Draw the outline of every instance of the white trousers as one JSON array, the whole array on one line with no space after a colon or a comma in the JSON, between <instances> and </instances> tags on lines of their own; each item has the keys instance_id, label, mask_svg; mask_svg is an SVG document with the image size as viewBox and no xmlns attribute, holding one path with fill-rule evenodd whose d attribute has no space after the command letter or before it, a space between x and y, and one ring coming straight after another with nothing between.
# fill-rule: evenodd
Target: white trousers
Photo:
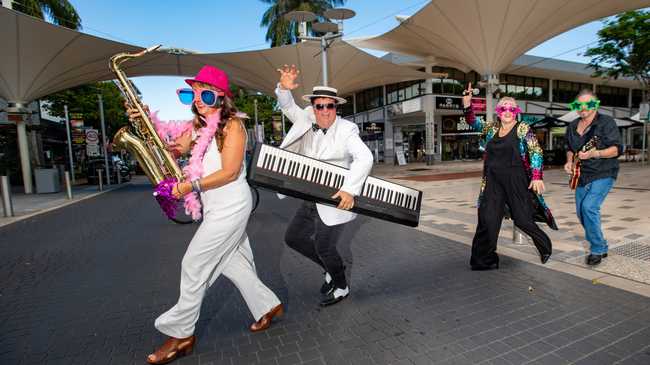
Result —
<instances>
[{"instance_id":1,"label":"white trousers","mask_svg":"<svg viewBox=\"0 0 650 365\"><path fill-rule=\"evenodd\" d=\"M179 299L176 305L156 319L155 326L159 331L171 337L182 338L193 335L205 293L221 273L233 282L242 295L251 313L256 321L280 303L276 295L260 281L256 273L252 250L243 224L227 229L227 222L211 220L207 216L193 237L182 261L182 267Z\"/></svg>"}]
</instances>

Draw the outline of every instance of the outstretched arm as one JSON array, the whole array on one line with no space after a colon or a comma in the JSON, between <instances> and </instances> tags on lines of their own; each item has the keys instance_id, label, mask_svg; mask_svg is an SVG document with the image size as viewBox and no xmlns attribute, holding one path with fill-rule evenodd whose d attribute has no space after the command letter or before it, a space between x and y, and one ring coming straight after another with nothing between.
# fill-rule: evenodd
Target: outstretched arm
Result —
<instances>
[{"instance_id":1,"label":"outstretched arm","mask_svg":"<svg viewBox=\"0 0 650 365\"><path fill-rule=\"evenodd\" d=\"M463 93L463 102L465 118L466 122L476 131L483 133L484 131L485 123L482 118L476 116L473 110L471 105L472 91L472 86L470 81L467 89Z\"/></svg>"}]
</instances>

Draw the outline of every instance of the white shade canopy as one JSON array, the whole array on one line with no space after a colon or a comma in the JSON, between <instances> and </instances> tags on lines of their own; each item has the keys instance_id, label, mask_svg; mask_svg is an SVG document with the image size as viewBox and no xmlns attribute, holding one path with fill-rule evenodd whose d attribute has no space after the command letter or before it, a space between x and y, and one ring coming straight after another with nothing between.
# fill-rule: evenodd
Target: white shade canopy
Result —
<instances>
[{"instance_id":1,"label":"white shade canopy","mask_svg":"<svg viewBox=\"0 0 650 365\"><path fill-rule=\"evenodd\" d=\"M92 82L113 79L114 75L108 68L109 57L120 52L137 52L142 48L89 35L54 25L9 9L0 7L0 32L3 36L2 55L0 59L0 97L12 102L27 103L58 91ZM207 54L185 54L157 52L127 63L124 69L128 76L162 75L167 76L194 76L203 65L208 64L221 68L229 74L232 82L240 86L272 95L279 76L276 69L285 64L295 64L301 71L299 80L300 86L295 92L296 98L311 91L313 86L321 84L321 68L320 45L314 42L305 42L294 45L253 51ZM376 58L342 41L335 41L328 51L329 85L338 89L340 95L375 86L409 80L426 78L426 74Z\"/></svg>"},{"instance_id":2,"label":"white shade canopy","mask_svg":"<svg viewBox=\"0 0 650 365\"><path fill-rule=\"evenodd\" d=\"M377 37L349 41L356 46L417 56L430 59L435 66L437 58L452 60L483 75L496 74L512 64L514 60L530 49L553 37L585 23L626 11L650 6L650 0L449 0L432 0L425 7L393 29ZM582 45L577 39L576 47Z\"/></svg>"}]
</instances>

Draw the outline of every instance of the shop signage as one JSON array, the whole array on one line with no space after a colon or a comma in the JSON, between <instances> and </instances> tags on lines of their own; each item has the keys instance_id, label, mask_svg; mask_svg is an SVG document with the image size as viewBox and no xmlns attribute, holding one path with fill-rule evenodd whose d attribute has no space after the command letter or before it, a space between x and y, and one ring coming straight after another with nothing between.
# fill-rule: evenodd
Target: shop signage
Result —
<instances>
[{"instance_id":1,"label":"shop signage","mask_svg":"<svg viewBox=\"0 0 650 365\"><path fill-rule=\"evenodd\" d=\"M83 129L79 129L76 128L71 131L71 136L73 143L74 144L78 144L80 145L85 143L85 134Z\"/></svg>"},{"instance_id":2,"label":"shop signage","mask_svg":"<svg viewBox=\"0 0 650 365\"><path fill-rule=\"evenodd\" d=\"M443 118L442 125L443 133L458 133L475 132L471 125L468 124L464 116L451 116Z\"/></svg>"},{"instance_id":3,"label":"shop signage","mask_svg":"<svg viewBox=\"0 0 650 365\"><path fill-rule=\"evenodd\" d=\"M462 98L456 97L445 97L437 96L435 99L437 109L452 110L462 110Z\"/></svg>"},{"instance_id":4,"label":"shop signage","mask_svg":"<svg viewBox=\"0 0 650 365\"><path fill-rule=\"evenodd\" d=\"M80 128L84 126L83 113L70 113L69 115L71 127L74 128Z\"/></svg>"},{"instance_id":5,"label":"shop signage","mask_svg":"<svg viewBox=\"0 0 650 365\"><path fill-rule=\"evenodd\" d=\"M365 132L366 131L370 133L379 133L383 132L384 128L384 123L379 123L374 122L365 124L364 125Z\"/></svg>"}]
</instances>

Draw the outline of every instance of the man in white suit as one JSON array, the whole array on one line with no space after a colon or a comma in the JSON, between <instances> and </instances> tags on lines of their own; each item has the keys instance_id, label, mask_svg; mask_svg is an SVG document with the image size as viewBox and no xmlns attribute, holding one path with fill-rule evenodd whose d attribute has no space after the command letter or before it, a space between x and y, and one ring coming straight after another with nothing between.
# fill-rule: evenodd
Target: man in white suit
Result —
<instances>
[{"instance_id":1,"label":"man in white suit","mask_svg":"<svg viewBox=\"0 0 650 365\"><path fill-rule=\"evenodd\" d=\"M285 234L285 242L292 248L313 261L325 270L325 282L320 289L324 297L320 304L326 306L337 303L348 296L350 291L345 275L345 268L336 247L345 224L355 219L356 214L349 211L354 205L354 197L359 194L373 164L373 156L361 139L357 125L336 115L336 106L345 103L345 99L337 96L337 90L329 87L319 86L314 87L312 94L303 96L303 100L311 102L311 106L304 109L299 107L294 101L291 91L297 87L296 80L299 72L294 65L290 67L286 65L280 70L280 81L275 91L282 112L294 123L280 147L306 156L348 168L348 173L341 188L332 198L340 200L339 205L335 207L305 201L297 211Z\"/></svg>"}]
</instances>

